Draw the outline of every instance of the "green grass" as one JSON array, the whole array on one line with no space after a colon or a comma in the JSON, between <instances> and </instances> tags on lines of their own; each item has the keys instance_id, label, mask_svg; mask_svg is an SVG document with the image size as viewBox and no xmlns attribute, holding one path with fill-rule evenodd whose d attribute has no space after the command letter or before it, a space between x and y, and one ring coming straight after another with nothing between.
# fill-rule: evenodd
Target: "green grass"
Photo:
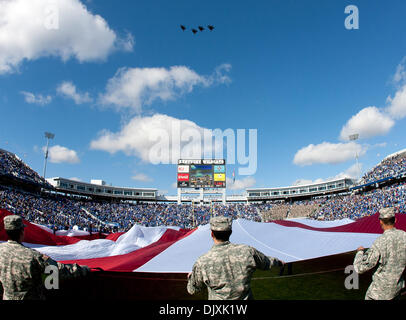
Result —
<instances>
[{"instance_id":1,"label":"green grass","mask_svg":"<svg viewBox=\"0 0 406 320\"><path fill-rule=\"evenodd\" d=\"M340 255L299 262L293 264L293 277L286 277L287 271L285 267L284 276L279 277L279 268L274 268L269 271L265 271L257 270L254 274L252 282L252 288L255 299L262 300L266 300L270 299L275 300L363 300L366 292L372 280L373 270L365 274L359 275L359 288L350 290L345 288L345 280L349 275L344 272L345 266L352 265L355 252ZM329 272L318 274L312 274L310 273L321 272L337 269L343 269L339 271ZM262 280L257 278L263 277L272 277L273 279Z\"/></svg>"},{"instance_id":2,"label":"green grass","mask_svg":"<svg viewBox=\"0 0 406 320\"><path fill-rule=\"evenodd\" d=\"M349 274L345 274L344 270L346 266L352 265L355 252L294 263L293 268L292 276L287 276L287 267L282 278L279 274L280 269L275 267L268 271L257 270L254 274L251 283L253 293L255 300L364 300L366 292L372 280L373 270L365 274L359 276L359 289L346 289L344 283ZM207 299L207 292L194 297L197 299ZM317 274L310 273L321 272L337 269L343 269L339 271ZM401 298L406 301L406 296Z\"/></svg>"},{"instance_id":3,"label":"green grass","mask_svg":"<svg viewBox=\"0 0 406 320\"><path fill-rule=\"evenodd\" d=\"M350 275L344 273L345 267L353 263L355 252L293 263L293 276L287 276L287 267L284 276L279 276L279 268L275 267L267 271L257 270L253 275L251 283L253 293L255 300L363 300L366 292L371 282L374 270L359 276L359 289L347 290L344 285L345 279ZM192 296L187 293L186 286L186 274L180 274L172 273L164 274L146 273L96 272L87 278L70 281L61 284L61 290L49 292L51 300L61 300L69 298L88 300L161 300L207 300L207 290ZM324 271L336 270L337 268L342 270L324 273ZM406 301L406 296L401 298Z\"/></svg>"}]
</instances>

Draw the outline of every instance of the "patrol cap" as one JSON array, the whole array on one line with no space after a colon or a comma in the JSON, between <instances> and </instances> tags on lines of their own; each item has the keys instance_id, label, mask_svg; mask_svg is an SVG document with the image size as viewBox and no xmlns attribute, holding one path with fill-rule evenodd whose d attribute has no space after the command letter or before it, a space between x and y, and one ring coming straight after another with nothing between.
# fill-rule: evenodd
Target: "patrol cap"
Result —
<instances>
[{"instance_id":1,"label":"patrol cap","mask_svg":"<svg viewBox=\"0 0 406 320\"><path fill-rule=\"evenodd\" d=\"M20 230L24 228L25 228L25 226L21 217L17 215L10 215L5 217L4 218L4 229L12 231L13 230Z\"/></svg>"},{"instance_id":2,"label":"patrol cap","mask_svg":"<svg viewBox=\"0 0 406 320\"><path fill-rule=\"evenodd\" d=\"M218 216L210 219L210 224L212 232L213 231L231 231L232 229L232 219L228 217L222 216Z\"/></svg>"},{"instance_id":3,"label":"patrol cap","mask_svg":"<svg viewBox=\"0 0 406 320\"><path fill-rule=\"evenodd\" d=\"M395 217L395 211L393 207L387 207L379 210L380 216L379 214L379 219L384 219L391 218Z\"/></svg>"}]
</instances>

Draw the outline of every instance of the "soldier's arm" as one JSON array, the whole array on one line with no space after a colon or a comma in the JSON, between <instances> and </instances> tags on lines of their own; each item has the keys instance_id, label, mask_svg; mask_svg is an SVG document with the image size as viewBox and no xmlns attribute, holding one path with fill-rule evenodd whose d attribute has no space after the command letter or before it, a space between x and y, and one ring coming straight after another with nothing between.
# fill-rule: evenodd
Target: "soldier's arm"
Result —
<instances>
[{"instance_id":1,"label":"soldier's arm","mask_svg":"<svg viewBox=\"0 0 406 320\"><path fill-rule=\"evenodd\" d=\"M252 248L253 252L253 256L255 261L256 267L257 268L263 270L267 270L271 268L276 262L277 258L269 257L268 257L261 252L259 251L254 248Z\"/></svg>"},{"instance_id":2,"label":"soldier's arm","mask_svg":"<svg viewBox=\"0 0 406 320\"><path fill-rule=\"evenodd\" d=\"M88 275L90 272L90 268L86 266L81 266L75 263L73 264L64 264L57 262L57 264L59 272L61 279L74 278L82 277Z\"/></svg>"},{"instance_id":3,"label":"soldier's arm","mask_svg":"<svg viewBox=\"0 0 406 320\"><path fill-rule=\"evenodd\" d=\"M285 264L285 262L275 257L272 257L268 256L268 258L270 261L270 265L269 270L272 267L281 266Z\"/></svg>"},{"instance_id":4,"label":"soldier's arm","mask_svg":"<svg viewBox=\"0 0 406 320\"><path fill-rule=\"evenodd\" d=\"M364 252L364 250L359 250L356 254L355 256L353 266L354 264L354 269L357 273L361 274L366 272L370 270L375 267L379 260L380 254L379 250L374 244L371 248Z\"/></svg>"},{"instance_id":5,"label":"soldier's arm","mask_svg":"<svg viewBox=\"0 0 406 320\"><path fill-rule=\"evenodd\" d=\"M199 267L197 263L194 264L192 272L188 275L188 279L187 288L188 293L192 295L199 292L203 289L204 285L202 274Z\"/></svg>"},{"instance_id":6,"label":"soldier's arm","mask_svg":"<svg viewBox=\"0 0 406 320\"><path fill-rule=\"evenodd\" d=\"M86 266L80 266L76 263L72 264L63 264L56 261L45 255L39 255L37 259L39 263L44 271L46 267L52 265L58 268L58 274L60 279L62 280L70 278L75 278L84 276L90 273L90 269Z\"/></svg>"}]
</instances>

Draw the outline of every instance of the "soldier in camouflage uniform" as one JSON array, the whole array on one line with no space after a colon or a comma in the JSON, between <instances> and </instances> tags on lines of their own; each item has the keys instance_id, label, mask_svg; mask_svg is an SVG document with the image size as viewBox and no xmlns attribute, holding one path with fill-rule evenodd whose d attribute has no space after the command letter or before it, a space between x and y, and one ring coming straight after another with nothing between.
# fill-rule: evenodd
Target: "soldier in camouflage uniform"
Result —
<instances>
[{"instance_id":1,"label":"soldier in camouflage uniform","mask_svg":"<svg viewBox=\"0 0 406 320\"><path fill-rule=\"evenodd\" d=\"M190 294L194 294L200 291L207 286L209 300L234 300L253 299L250 283L253 272L257 269L267 270L274 266L282 265L282 262L275 258L268 257L254 248L246 245L233 244L228 241L231 234L232 220L233 219L221 216L210 219L211 233L214 243L210 251L203 255L195 262L192 272L188 274L187 290Z\"/></svg>"},{"instance_id":2,"label":"soldier in camouflage uniform","mask_svg":"<svg viewBox=\"0 0 406 320\"><path fill-rule=\"evenodd\" d=\"M379 217L381 226L384 231L383 235L376 239L371 248L366 251L363 247L358 247L354 262L354 268L357 273L361 274L379 265L373 276L373 280L367 291L365 298L367 300L390 300L398 297L402 288L404 288L404 280L402 276L406 265L406 232L394 228L396 221L394 208L381 208Z\"/></svg>"},{"instance_id":3,"label":"soldier in camouflage uniform","mask_svg":"<svg viewBox=\"0 0 406 320\"><path fill-rule=\"evenodd\" d=\"M10 240L0 245L0 283L3 287L3 299L8 300L45 299L44 290L45 290L43 278L45 268L50 265L55 265L58 269L58 275L61 280L73 277L80 277L88 274L91 270L86 266L81 267L76 264L66 265L57 262L35 250L23 246L22 243L24 236L24 226L22 218L16 215L12 215L4 217L4 227Z\"/></svg>"}]
</instances>

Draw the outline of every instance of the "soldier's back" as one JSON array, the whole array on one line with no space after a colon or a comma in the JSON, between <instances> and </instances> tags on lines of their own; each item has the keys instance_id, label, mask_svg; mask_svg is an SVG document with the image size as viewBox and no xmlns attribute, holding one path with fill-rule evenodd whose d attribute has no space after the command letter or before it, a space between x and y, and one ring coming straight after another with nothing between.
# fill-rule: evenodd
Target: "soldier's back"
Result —
<instances>
[{"instance_id":1,"label":"soldier's back","mask_svg":"<svg viewBox=\"0 0 406 320\"><path fill-rule=\"evenodd\" d=\"M209 294L209 299L247 299L252 298L250 287L250 283L251 277L257 266L255 258L256 250L250 246L235 244L226 241L225 243L214 245L211 250L199 258L197 262L202 272L203 279L208 288Z\"/></svg>"},{"instance_id":2,"label":"soldier's back","mask_svg":"<svg viewBox=\"0 0 406 320\"><path fill-rule=\"evenodd\" d=\"M0 245L0 281L3 287L3 300L10 300L33 299L43 299L42 288L42 275L43 271L38 261L38 259L41 254L14 241L9 241Z\"/></svg>"},{"instance_id":3,"label":"soldier's back","mask_svg":"<svg viewBox=\"0 0 406 320\"><path fill-rule=\"evenodd\" d=\"M406 232L393 228L384 232L384 234L377 239L374 244L380 254L378 267L373 276L373 281L367 295L375 299L391 299L397 295L404 283L402 275L406 265Z\"/></svg>"},{"instance_id":4,"label":"soldier's back","mask_svg":"<svg viewBox=\"0 0 406 320\"><path fill-rule=\"evenodd\" d=\"M228 264L237 264L244 267L249 269L255 267L255 262L253 257L255 249L247 245L235 244L228 242L219 245L215 245L211 248L212 249L198 259L202 262L209 265L220 262L221 265Z\"/></svg>"},{"instance_id":5,"label":"soldier's back","mask_svg":"<svg viewBox=\"0 0 406 320\"><path fill-rule=\"evenodd\" d=\"M381 257L380 262L385 265L389 268L393 268L397 269L404 268L406 261L406 232L395 228L383 232L385 233L376 240L376 245L380 251Z\"/></svg>"}]
</instances>

